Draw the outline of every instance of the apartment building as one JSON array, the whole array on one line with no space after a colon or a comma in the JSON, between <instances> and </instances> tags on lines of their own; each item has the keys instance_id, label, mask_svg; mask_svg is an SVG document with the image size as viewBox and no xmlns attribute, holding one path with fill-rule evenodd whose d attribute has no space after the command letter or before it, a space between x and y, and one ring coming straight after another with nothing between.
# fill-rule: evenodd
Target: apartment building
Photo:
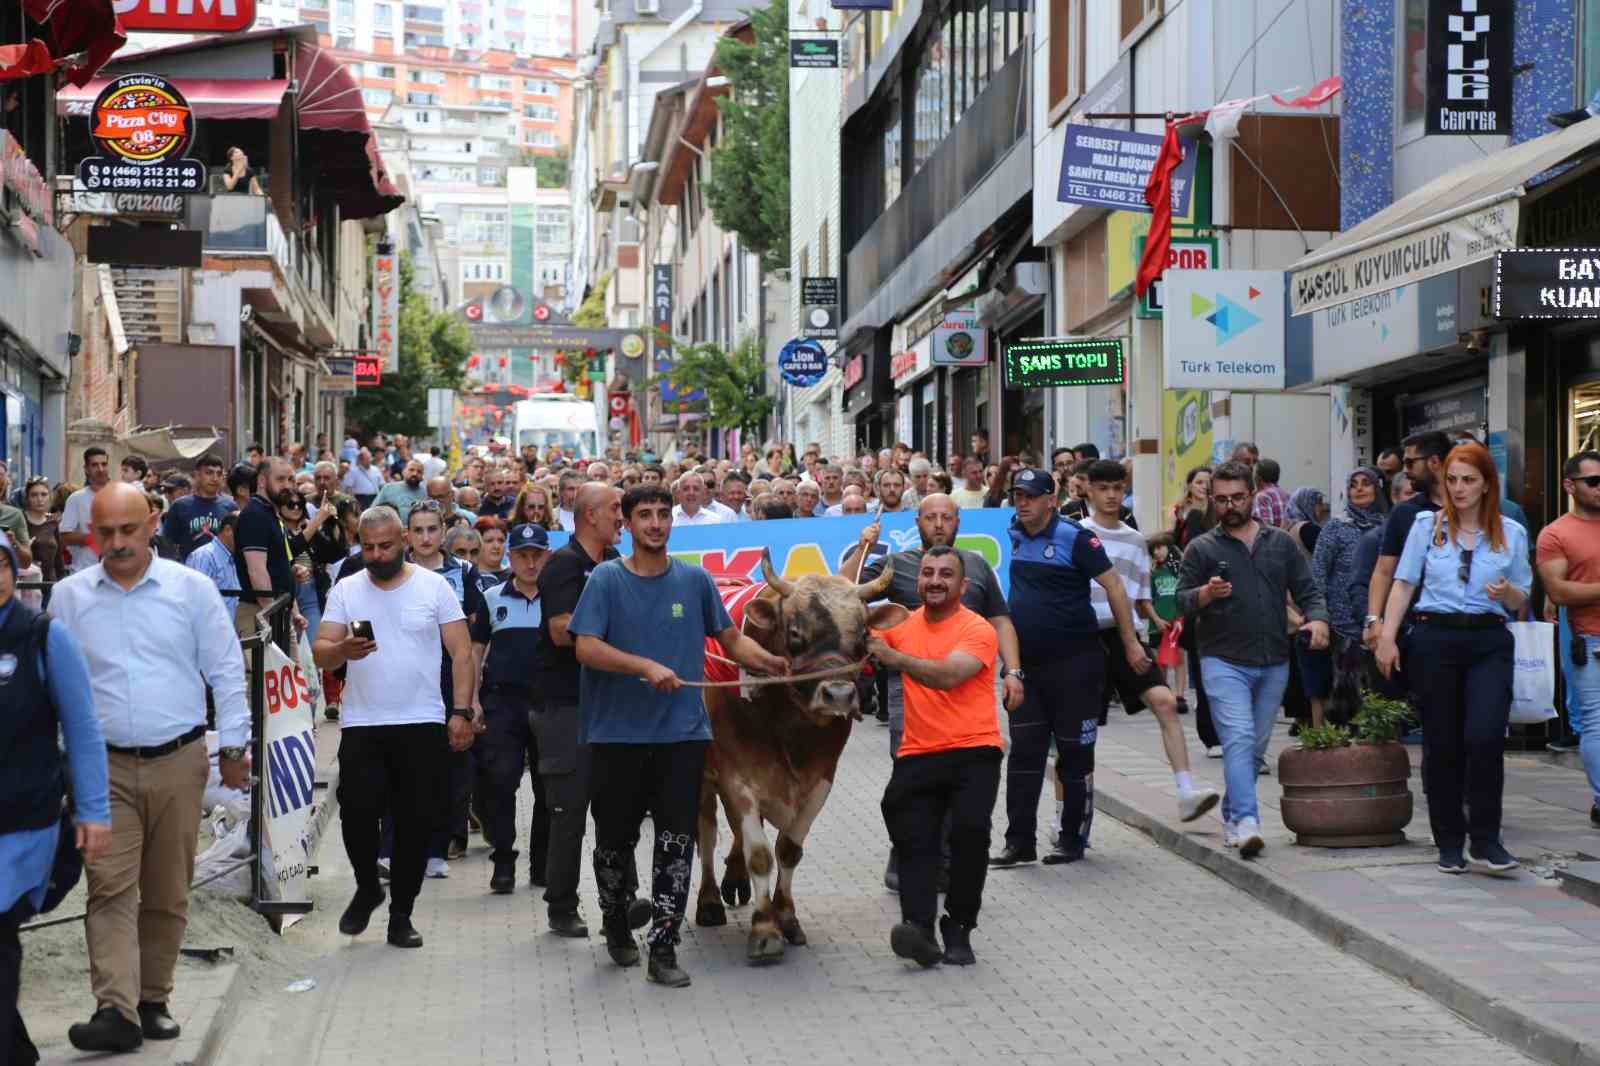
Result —
<instances>
[{"instance_id":1,"label":"apartment building","mask_svg":"<svg viewBox=\"0 0 1600 1066\"><path fill-rule=\"evenodd\" d=\"M561 57L573 55L580 40L580 0L436 0L432 3L404 3L393 0L260 0L256 26L264 28L311 24L340 50L378 53L390 48L397 52L409 52L422 46L474 52L500 50L516 54Z\"/></svg>"}]
</instances>

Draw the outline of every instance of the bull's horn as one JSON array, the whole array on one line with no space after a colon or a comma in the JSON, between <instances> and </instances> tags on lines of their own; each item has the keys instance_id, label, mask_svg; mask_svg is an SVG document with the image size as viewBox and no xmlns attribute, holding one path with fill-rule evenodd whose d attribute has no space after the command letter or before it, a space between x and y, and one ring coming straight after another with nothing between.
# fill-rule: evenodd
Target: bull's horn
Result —
<instances>
[{"instance_id":1,"label":"bull's horn","mask_svg":"<svg viewBox=\"0 0 1600 1066\"><path fill-rule=\"evenodd\" d=\"M777 590L781 596L787 597L792 595L794 591L794 585L781 577L773 568L769 551L764 550L761 565L763 578L769 585Z\"/></svg>"},{"instance_id":2,"label":"bull's horn","mask_svg":"<svg viewBox=\"0 0 1600 1066\"><path fill-rule=\"evenodd\" d=\"M891 558L886 558L882 572L871 582L857 586L857 592L862 601L869 602L879 599L888 589L894 575L893 563Z\"/></svg>"}]
</instances>

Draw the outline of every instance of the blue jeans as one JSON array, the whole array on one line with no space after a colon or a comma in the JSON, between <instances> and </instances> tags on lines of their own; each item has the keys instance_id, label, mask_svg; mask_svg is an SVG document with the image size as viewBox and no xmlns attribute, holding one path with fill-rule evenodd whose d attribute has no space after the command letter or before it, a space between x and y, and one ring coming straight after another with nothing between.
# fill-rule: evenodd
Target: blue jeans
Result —
<instances>
[{"instance_id":1,"label":"blue jeans","mask_svg":"<svg viewBox=\"0 0 1600 1066\"><path fill-rule=\"evenodd\" d=\"M1560 646L1567 683L1567 702L1571 730L1580 736L1579 752L1588 778L1594 805L1600 805L1600 660L1594 657L1595 650L1600 649L1600 636L1583 635L1586 654L1584 665L1577 667L1571 665L1567 641L1561 641ZM1588 728L1592 722L1595 728Z\"/></svg>"},{"instance_id":2,"label":"blue jeans","mask_svg":"<svg viewBox=\"0 0 1600 1066\"><path fill-rule=\"evenodd\" d=\"M1289 662L1261 667L1240 666L1215 657L1201 657L1202 676L1211 707L1213 721L1222 744L1225 785L1222 813L1225 821L1235 823L1247 818L1259 819L1256 797L1256 761L1265 755L1289 675Z\"/></svg>"}]
</instances>

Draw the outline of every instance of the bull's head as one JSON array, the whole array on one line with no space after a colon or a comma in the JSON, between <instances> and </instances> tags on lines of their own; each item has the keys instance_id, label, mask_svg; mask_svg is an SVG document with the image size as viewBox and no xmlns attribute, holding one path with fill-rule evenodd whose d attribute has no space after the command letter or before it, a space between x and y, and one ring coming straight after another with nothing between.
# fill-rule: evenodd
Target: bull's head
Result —
<instances>
[{"instance_id":1,"label":"bull's head","mask_svg":"<svg viewBox=\"0 0 1600 1066\"><path fill-rule=\"evenodd\" d=\"M908 618L907 610L895 604L870 605L887 591L894 572L890 562L873 582L858 585L839 575L808 574L791 581L777 574L768 555L763 556L762 571L769 590L745 606L746 632L770 652L790 658L794 675L859 664L865 658L868 629L889 629ZM788 688L798 693L800 710L820 720L859 716L859 701L853 677L846 676L796 683Z\"/></svg>"}]
</instances>

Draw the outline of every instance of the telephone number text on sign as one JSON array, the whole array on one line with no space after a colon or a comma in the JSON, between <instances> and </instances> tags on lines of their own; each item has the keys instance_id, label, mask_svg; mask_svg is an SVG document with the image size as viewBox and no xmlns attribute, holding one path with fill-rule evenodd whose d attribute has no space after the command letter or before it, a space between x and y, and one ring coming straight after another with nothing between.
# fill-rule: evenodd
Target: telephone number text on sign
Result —
<instances>
[{"instance_id":1,"label":"telephone number text on sign","mask_svg":"<svg viewBox=\"0 0 1600 1066\"><path fill-rule=\"evenodd\" d=\"M88 191L159 192L199 193L205 189L206 167L198 161L185 159L172 162L143 165L113 161L103 157L89 157L79 164L78 177Z\"/></svg>"}]
</instances>

